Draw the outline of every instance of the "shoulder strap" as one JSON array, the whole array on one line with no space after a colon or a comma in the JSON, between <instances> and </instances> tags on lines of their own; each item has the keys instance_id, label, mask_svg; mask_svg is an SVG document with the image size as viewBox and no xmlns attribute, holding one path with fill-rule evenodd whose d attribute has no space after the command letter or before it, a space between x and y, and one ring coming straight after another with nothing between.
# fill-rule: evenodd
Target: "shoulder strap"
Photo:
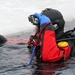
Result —
<instances>
[{"instance_id":1,"label":"shoulder strap","mask_svg":"<svg viewBox=\"0 0 75 75\"><path fill-rule=\"evenodd\" d=\"M70 37L75 36L74 33L75 35L75 28L72 29L65 32L59 32L61 33L57 35L57 40L60 39L65 36L65 37L69 37L70 35Z\"/></svg>"}]
</instances>

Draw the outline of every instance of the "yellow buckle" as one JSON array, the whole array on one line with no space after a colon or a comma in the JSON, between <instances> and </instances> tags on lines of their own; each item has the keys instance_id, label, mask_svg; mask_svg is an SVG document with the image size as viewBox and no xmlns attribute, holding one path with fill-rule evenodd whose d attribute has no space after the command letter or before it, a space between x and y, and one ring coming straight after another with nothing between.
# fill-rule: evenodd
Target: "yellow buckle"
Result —
<instances>
[{"instance_id":1,"label":"yellow buckle","mask_svg":"<svg viewBox=\"0 0 75 75\"><path fill-rule=\"evenodd\" d=\"M58 47L63 48L68 46L68 42L64 41L61 41L63 42L59 42L58 45L57 43Z\"/></svg>"}]
</instances>

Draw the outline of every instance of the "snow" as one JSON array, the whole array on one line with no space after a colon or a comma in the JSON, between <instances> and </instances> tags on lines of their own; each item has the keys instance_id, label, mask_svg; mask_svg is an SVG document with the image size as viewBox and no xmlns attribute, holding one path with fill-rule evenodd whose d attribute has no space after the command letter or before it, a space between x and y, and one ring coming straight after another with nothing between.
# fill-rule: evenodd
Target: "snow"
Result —
<instances>
[{"instance_id":1,"label":"snow","mask_svg":"<svg viewBox=\"0 0 75 75\"><path fill-rule=\"evenodd\" d=\"M58 10L63 14L65 21L71 21L75 20L75 15L74 17L75 13L75 0L0 0L0 34L4 35L8 35L24 31L25 32L33 32L34 28L35 28L34 25L31 24L28 20L28 16L37 12L39 13L46 8L53 8Z\"/></svg>"}]
</instances>

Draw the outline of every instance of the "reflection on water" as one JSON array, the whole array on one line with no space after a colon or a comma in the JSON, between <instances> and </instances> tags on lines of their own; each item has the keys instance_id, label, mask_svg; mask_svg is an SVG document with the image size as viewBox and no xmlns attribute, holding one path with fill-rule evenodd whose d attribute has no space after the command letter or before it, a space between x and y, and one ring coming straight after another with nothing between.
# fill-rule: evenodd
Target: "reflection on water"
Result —
<instances>
[{"instance_id":1,"label":"reflection on water","mask_svg":"<svg viewBox=\"0 0 75 75\"><path fill-rule=\"evenodd\" d=\"M36 62L36 60L34 57L33 64L31 65L26 67L22 66L27 63L28 65L30 58L30 54L27 48L27 44L24 42L22 41L17 43L13 42L15 43L8 42L4 44L4 45L0 47L0 75L74 75L75 71L74 72L75 68L75 58L73 57L72 57L66 61L62 62L52 63L50 63ZM8 38L15 39L15 38L18 39L28 38L30 36L27 34L19 34L21 35L16 35Z\"/></svg>"}]
</instances>

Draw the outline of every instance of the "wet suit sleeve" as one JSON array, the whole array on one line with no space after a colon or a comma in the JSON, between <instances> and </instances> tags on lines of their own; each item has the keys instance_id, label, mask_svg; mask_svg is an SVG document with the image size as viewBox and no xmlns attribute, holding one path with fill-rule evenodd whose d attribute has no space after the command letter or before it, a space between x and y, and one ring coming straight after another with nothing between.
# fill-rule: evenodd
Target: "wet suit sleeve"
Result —
<instances>
[{"instance_id":1,"label":"wet suit sleeve","mask_svg":"<svg viewBox=\"0 0 75 75\"><path fill-rule=\"evenodd\" d=\"M55 33L51 27L50 24L47 28L46 26L46 29L44 33L43 43L42 50L42 60L46 62L55 62L59 60L64 56L65 59L70 55L71 49L69 45L67 47L60 49L57 45L56 41L56 37Z\"/></svg>"}]
</instances>

